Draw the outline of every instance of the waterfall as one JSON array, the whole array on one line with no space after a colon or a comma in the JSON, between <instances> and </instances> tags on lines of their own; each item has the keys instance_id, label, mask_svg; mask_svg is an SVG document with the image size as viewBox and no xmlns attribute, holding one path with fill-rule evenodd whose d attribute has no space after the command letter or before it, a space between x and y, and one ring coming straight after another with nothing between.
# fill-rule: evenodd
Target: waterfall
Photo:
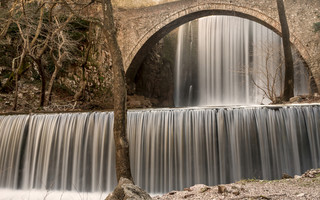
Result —
<instances>
[{"instance_id":1,"label":"waterfall","mask_svg":"<svg viewBox=\"0 0 320 200\"><path fill-rule=\"evenodd\" d=\"M239 105L268 104L270 102L261 89L268 92L274 88L274 95L280 96L283 80L281 76L284 66L283 62L281 38L271 30L253 21L238 17L226 16L210 16L193 21L181 26L179 29L176 58L175 89L175 107L190 106L219 105ZM304 66L300 60L296 57L295 72L295 94L304 94L308 93L308 75ZM191 93L189 90L191 85L193 89ZM272 84L274 78L276 84Z\"/></svg>"},{"instance_id":2,"label":"waterfall","mask_svg":"<svg viewBox=\"0 0 320 200\"><path fill-rule=\"evenodd\" d=\"M15 188L28 189L32 188L56 190L69 190L90 191L111 190L116 183L114 175L114 152L112 128L113 124L113 113L81 113L79 114L60 114L28 115L0 117L1 160L0 163L0 187L5 188Z\"/></svg>"},{"instance_id":3,"label":"waterfall","mask_svg":"<svg viewBox=\"0 0 320 200\"><path fill-rule=\"evenodd\" d=\"M174 98L174 102L176 106L190 105L190 103L192 96L192 85L194 81L195 76L194 75L195 71L196 59L197 57L195 56L197 48L196 49L195 36L194 30L196 23L190 22L180 27L178 33L177 50L176 54L175 75L175 85L174 89L175 91Z\"/></svg>"},{"instance_id":4,"label":"waterfall","mask_svg":"<svg viewBox=\"0 0 320 200\"><path fill-rule=\"evenodd\" d=\"M136 110L128 111L127 132L130 145L131 167L135 183L152 193L161 193L185 188L198 183L212 185L231 182L246 178L276 179L281 177L282 173L287 173L291 175L300 174L308 169L320 167L320 105L304 105L302 106L270 107L256 107L204 108L174 109ZM27 190L34 189L63 191L67 190L93 192L98 191L112 191L116 184L113 136L113 113L99 112L92 113L77 113L0 116L0 188L6 188Z\"/></svg>"}]
</instances>

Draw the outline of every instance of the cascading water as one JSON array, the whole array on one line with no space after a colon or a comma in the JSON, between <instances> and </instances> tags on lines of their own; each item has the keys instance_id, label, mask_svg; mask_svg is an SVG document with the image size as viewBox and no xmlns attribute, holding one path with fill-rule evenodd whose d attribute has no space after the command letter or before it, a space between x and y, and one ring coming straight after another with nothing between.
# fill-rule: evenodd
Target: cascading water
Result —
<instances>
[{"instance_id":1,"label":"cascading water","mask_svg":"<svg viewBox=\"0 0 320 200\"><path fill-rule=\"evenodd\" d=\"M275 33L269 29L257 23L243 18L227 16L213 16L203 18L187 23L179 28L176 59L175 82L175 107L185 106L222 105L248 105L265 103L269 103L264 94L259 88L272 87L272 81L276 79L275 90L274 94L280 95L280 89L282 86L281 76L275 79L276 71L282 62L281 49L281 38ZM302 94L308 93L308 78L305 67L300 63L296 63L295 70L295 94ZM283 70L283 66L279 71Z\"/></svg>"},{"instance_id":2,"label":"cascading water","mask_svg":"<svg viewBox=\"0 0 320 200\"><path fill-rule=\"evenodd\" d=\"M128 112L128 135L130 146L130 155L134 180L141 187L152 193L167 192L174 189L182 189L197 183L201 183L211 185L230 182L246 178L257 178L268 179L279 178L283 172L293 175L300 174L307 169L320 167L320 108L317 104L313 106L296 106L281 108L275 107L217 108L172 109L133 111ZM27 190L34 188L51 190L100 191L110 191L116 186L114 160L114 148L112 132L113 113L99 113L47 114L11 116L0 116L0 187Z\"/></svg>"},{"instance_id":3,"label":"cascading water","mask_svg":"<svg viewBox=\"0 0 320 200\"><path fill-rule=\"evenodd\" d=\"M116 182L115 178L112 174L114 173L114 165L113 134L108 134L112 132L113 113L82 113L80 114L36 115L28 115L0 117L1 159L0 166L0 186L4 188L15 188L28 189L32 188L58 190L69 190L90 191L111 190Z\"/></svg>"}]
</instances>

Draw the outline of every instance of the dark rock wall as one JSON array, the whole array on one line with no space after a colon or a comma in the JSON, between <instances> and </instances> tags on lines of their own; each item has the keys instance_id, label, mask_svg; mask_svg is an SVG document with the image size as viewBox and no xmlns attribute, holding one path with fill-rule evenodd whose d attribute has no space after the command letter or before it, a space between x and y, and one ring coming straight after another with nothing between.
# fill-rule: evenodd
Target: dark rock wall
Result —
<instances>
[{"instance_id":1,"label":"dark rock wall","mask_svg":"<svg viewBox=\"0 0 320 200\"><path fill-rule=\"evenodd\" d=\"M168 35L157 43L150 51L146 56L145 60L140 67L135 78L135 94L144 96L151 99L152 106L157 107L172 107L174 104L173 100L174 86L174 71L176 43L176 34L173 33Z\"/></svg>"}]
</instances>

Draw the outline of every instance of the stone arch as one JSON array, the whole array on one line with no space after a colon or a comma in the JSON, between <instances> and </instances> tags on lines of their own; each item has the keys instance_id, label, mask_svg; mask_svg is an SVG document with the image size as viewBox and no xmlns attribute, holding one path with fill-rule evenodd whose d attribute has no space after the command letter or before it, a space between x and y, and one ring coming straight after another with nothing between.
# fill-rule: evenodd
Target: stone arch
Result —
<instances>
[{"instance_id":1,"label":"stone arch","mask_svg":"<svg viewBox=\"0 0 320 200\"><path fill-rule=\"evenodd\" d=\"M145 56L150 48L154 46L157 42L167 34L184 23L203 17L213 15L225 15L242 17L256 22L261 24L272 30L276 33L281 36L281 28L279 22L266 14L256 9L237 5L228 3L200 3L187 7L182 7L164 18L157 23L153 24L147 31L145 31L135 43L133 48L124 56L124 61L126 74L128 82L132 82ZM290 38L291 42L298 51L307 65L309 60L310 56L306 48L292 32Z\"/></svg>"}]
</instances>

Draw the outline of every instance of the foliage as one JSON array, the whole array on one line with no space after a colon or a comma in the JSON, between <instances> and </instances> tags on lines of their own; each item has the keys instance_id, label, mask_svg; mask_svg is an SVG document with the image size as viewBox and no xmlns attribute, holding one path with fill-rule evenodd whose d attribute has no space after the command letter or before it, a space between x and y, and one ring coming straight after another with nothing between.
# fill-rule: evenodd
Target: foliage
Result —
<instances>
[{"instance_id":1,"label":"foliage","mask_svg":"<svg viewBox=\"0 0 320 200\"><path fill-rule=\"evenodd\" d=\"M320 22L316 22L318 23L314 23L313 26L315 32L316 32L320 31Z\"/></svg>"},{"instance_id":2,"label":"foliage","mask_svg":"<svg viewBox=\"0 0 320 200\"><path fill-rule=\"evenodd\" d=\"M58 91L60 92L58 93L63 93L67 95L73 96L75 93L69 88L64 84L56 84L55 90Z\"/></svg>"}]
</instances>

